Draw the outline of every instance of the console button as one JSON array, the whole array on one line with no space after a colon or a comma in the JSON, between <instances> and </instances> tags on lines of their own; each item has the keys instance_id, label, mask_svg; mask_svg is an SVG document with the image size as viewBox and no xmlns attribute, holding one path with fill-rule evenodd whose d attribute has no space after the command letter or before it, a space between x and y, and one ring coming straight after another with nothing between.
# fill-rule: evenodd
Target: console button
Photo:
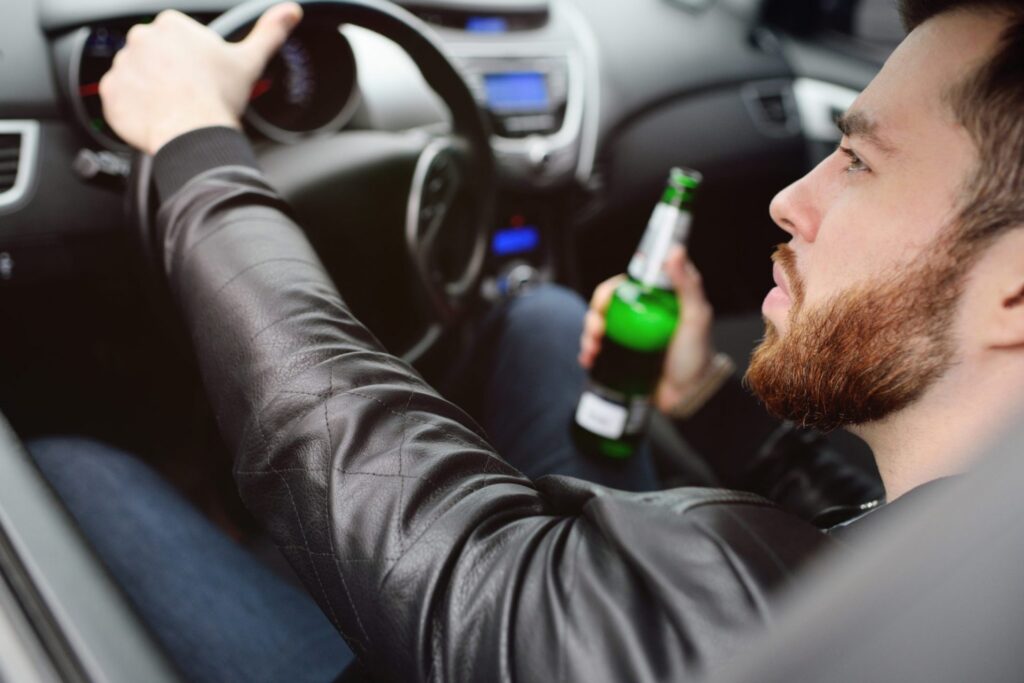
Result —
<instances>
[{"instance_id":1,"label":"console button","mask_svg":"<svg viewBox=\"0 0 1024 683\"><path fill-rule=\"evenodd\" d=\"M550 133L555 131L558 126L558 120L554 114L539 114L498 117L499 128L504 135L511 137L523 137L528 135Z\"/></svg>"}]
</instances>

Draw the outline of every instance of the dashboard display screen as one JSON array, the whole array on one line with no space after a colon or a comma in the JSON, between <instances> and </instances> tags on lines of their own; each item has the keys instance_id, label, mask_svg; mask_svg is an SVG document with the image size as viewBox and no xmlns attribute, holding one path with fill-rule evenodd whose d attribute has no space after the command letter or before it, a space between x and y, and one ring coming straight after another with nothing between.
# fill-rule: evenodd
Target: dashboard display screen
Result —
<instances>
[{"instance_id":1,"label":"dashboard display screen","mask_svg":"<svg viewBox=\"0 0 1024 683\"><path fill-rule=\"evenodd\" d=\"M545 74L537 72L506 72L485 75L485 84L488 104L491 109L498 111L545 111L551 106Z\"/></svg>"},{"instance_id":2,"label":"dashboard display screen","mask_svg":"<svg viewBox=\"0 0 1024 683\"><path fill-rule=\"evenodd\" d=\"M466 32L479 33L505 33L508 29L508 24L507 20L501 17L485 16L474 16L467 19L465 26Z\"/></svg>"},{"instance_id":3,"label":"dashboard display screen","mask_svg":"<svg viewBox=\"0 0 1024 683\"><path fill-rule=\"evenodd\" d=\"M537 250L540 245L540 231L537 226L529 225L514 227L499 230L493 235L491 244L492 252L495 256L507 256L532 252Z\"/></svg>"}]
</instances>

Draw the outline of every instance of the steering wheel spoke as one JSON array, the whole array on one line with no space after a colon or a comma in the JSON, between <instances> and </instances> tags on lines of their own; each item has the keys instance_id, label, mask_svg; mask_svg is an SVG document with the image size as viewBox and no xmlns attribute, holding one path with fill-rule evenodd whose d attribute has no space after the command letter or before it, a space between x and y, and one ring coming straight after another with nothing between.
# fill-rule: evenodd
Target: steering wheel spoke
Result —
<instances>
[{"instance_id":1,"label":"steering wheel spoke","mask_svg":"<svg viewBox=\"0 0 1024 683\"><path fill-rule=\"evenodd\" d=\"M410 189L406 222L406 239L409 255L426 291L430 292L431 302L441 320L450 322L457 316L482 267L486 244L486 226L482 232L479 226L467 226L467 220L480 214L474 198L476 188L471 176L473 164L464 139L456 135L435 137L424 149L417 163Z\"/></svg>"}]
</instances>

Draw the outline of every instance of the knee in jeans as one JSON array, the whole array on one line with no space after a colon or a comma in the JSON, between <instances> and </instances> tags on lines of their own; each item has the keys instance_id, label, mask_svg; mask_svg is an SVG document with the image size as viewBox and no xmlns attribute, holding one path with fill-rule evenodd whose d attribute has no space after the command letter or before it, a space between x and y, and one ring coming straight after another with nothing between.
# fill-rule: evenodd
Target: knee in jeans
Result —
<instances>
[{"instance_id":1,"label":"knee in jeans","mask_svg":"<svg viewBox=\"0 0 1024 683\"><path fill-rule=\"evenodd\" d=\"M535 329L556 323L563 324L570 322L574 325L580 324L587 309L586 302L575 292L562 286L553 284L544 284L526 293L511 301L507 313L507 320L516 325L521 325L528 329Z\"/></svg>"},{"instance_id":2,"label":"knee in jeans","mask_svg":"<svg viewBox=\"0 0 1024 683\"><path fill-rule=\"evenodd\" d=\"M25 444L29 452L46 478L53 484L63 481L93 481L102 476L108 477L112 474L121 479L127 479L148 476L151 472L148 466L133 456L107 444L87 437L60 436L34 439Z\"/></svg>"}]
</instances>

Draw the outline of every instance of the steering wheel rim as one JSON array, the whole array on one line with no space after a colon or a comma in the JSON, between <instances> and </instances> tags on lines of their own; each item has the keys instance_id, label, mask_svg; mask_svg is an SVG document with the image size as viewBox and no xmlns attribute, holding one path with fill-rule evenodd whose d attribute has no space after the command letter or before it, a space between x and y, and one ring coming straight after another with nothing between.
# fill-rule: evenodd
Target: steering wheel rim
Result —
<instances>
[{"instance_id":1,"label":"steering wheel rim","mask_svg":"<svg viewBox=\"0 0 1024 683\"><path fill-rule=\"evenodd\" d=\"M460 320L475 298L482 275L496 192L495 162L490 144L490 128L467 85L450 61L426 24L405 9L384 0L297 0L304 10L319 17L329 15L332 22L360 26L388 38L407 53L422 75L452 114L452 133L427 146L417 164L409 194L405 230L407 252L423 296L413 297L413 305L426 306L425 316L430 322L423 334L397 354L414 363L428 353L448 329ZM426 221L420 209L438 159L445 161L454 158L465 167L464 179L473 185L473 192L461 194L472 200L473 244L461 273L447 281L439 281L433 244L424 244L424 233L437 233L437 221ZM140 156L134 165L130 188L129 214L155 267L160 266L153 222L155 207L152 185L152 158ZM243 35L265 11L281 0L249 0L222 14L208 26L227 40ZM425 221L433 224L433 229L421 225Z\"/></svg>"}]
</instances>

